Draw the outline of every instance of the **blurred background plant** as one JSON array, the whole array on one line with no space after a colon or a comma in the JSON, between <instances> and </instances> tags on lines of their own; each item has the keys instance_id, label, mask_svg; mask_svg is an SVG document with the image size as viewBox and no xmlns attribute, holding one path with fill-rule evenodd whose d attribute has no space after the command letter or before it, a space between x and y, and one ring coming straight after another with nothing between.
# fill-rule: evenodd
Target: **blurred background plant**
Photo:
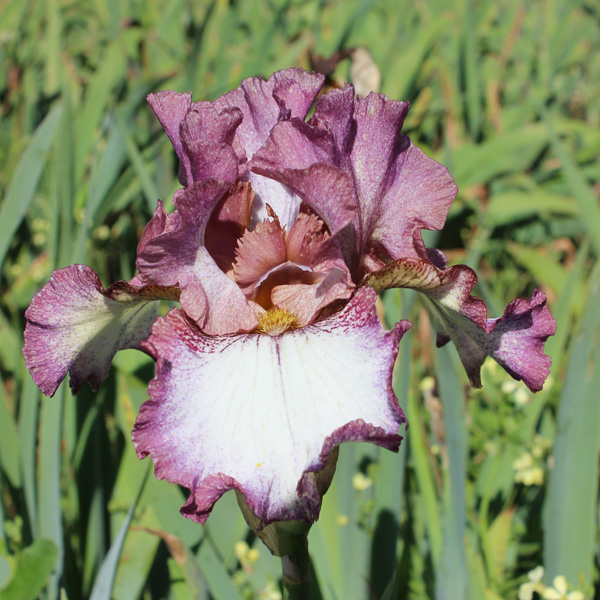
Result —
<instances>
[{"instance_id":1,"label":"blurred background plant","mask_svg":"<svg viewBox=\"0 0 600 600\"><path fill-rule=\"evenodd\" d=\"M440 0L271 0L267 2L157 0L0 0L0 470L0 596L5 600L48 599L279 599L279 565L249 532L231 496L220 502L204 528L179 516L183 491L150 475L151 464L138 461L128 437L153 371L151 360L133 351L121 352L98 395L86 388L74 399L64 384L53 399L42 397L25 370L21 354L25 307L53 270L76 262L92 265L106 284L133 276L136 242L159 197L169 206L177 184L175 153L143 98L157 89L194 90L196 100L211 99L238 85L242 78L295 65L327 71L331 86L353 77L358 86L413 103L405 128L413 141L450 168L460 189L442 235L428 235L427 242L444 250L452 262L467 263L481 275L476 291L498 317L508 301L542 287L558 322L558 333L546 344L554 365L545 389L535 396L490 363L484 366L484 389L470 390L453 349L434 350L428 318L410 294L394 290L383 297L383 313L388 324L406 316L417 324L401 344L395 387L411 424L399 456L360 443L343 446L337 475L310 538L317 598L351 600L363 598L477 600L524 598L598 598L598 460L600 445L600 270L596 259L600 253L600 11L591 0L462 0L451 5Z\"/></svg>"}]
</instances>

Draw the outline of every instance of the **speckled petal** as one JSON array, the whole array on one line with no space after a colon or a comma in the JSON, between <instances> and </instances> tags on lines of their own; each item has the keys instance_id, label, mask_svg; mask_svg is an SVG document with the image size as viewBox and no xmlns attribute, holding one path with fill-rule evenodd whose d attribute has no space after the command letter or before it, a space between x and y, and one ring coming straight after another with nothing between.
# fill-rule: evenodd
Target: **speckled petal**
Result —
<instances>
[{"instance_id":1,"label":"speckled petal","mask_svg":"<svg viewBox=\"0 0 600 600\"><path fill-rule=\"evenodd\" d=\"M556 330L556 323L546 305L546 296L539 290L535 290L529 301L518 299L509 304L501 318L488 320L486 305L480 300L470 294L478 278L473 270L463 265L441 269L431 263L416 259L406 258L397 261L372 274L367 278L366 283L379 291L394 287L403 287L413 289L424 294L427 306L438 328L438 346L453 340L472 385L481 387L480 368L487 356L492 356L514 379L521 380L533 391L539 391L549 373L551 360L544 352L544 343Z\"/></svg>"},{"instance_id":2,"label":"speckled petal","mask_svg":"<svg viewBox=\"0 0 600 600\"><path fill-rule=\"evenodd\" d=\"M310 74L301 69L293 68L276 72L266 81L261 77L254 77L244 80L239 87L216 99L213 104L219 110L232 107L242 110L243 120L235 135L235 146L244 150L249 160L267 138L273 126L282 119L297 118L305 118L324 81L324 76L320 74Z\"/></svg>"},{"instance_id":3,"label":"speckled petal","mask_svg":"<svg viewBox=\"0 0 600 600\"><path fill-rule=\"evenodd\" d=\"M70 373L70 385L73 393L77 393L86 380L95 390L107 376L113 357L118 350L135 347L150 334L151 326L157 315L158 304L152 300L178 299L178 290L153 286L135 287L123 281L115 283L105 290L95 272L85 265L74 265L54 272L50 280L34 298L25 315L27 320L23 353L28 368L35 382L46 395L52 396L66 375Z\"/></svg>"},{"instance_id":4,"label":"speckled petal","mask_svg":"<svg viewBox=\"0 0 600 600\"><path fill-rule=\"evenodd\" d=\"M147 100L170 140L180 161L180 180L184 186L188 178L191 174L189 160L184 150L182 141L180 135L180 127L182 122L190 108L192 103L192 93L180 93L165 90L157 93L148 95Z\"/></svg>"},{"instance_id":5,"label":"speckled petal","mask_svg":"<svg viewBox=\"0 0 600 600\"><path fill-rule=\"evenodd\" d=\"M207 337L191 326L177 309L157 321L145 346L157 359L157 377L150 383L149 400L142 405L132 436L140 459L151 454L157 476L190 488L192 494L181 512L195 520L204 523L217 499L228 489L239 489L263 525L273 521L290 520L315 521L321 504L314 473L322 469L331 450L344 441L369 441L396 451L401 439L397 429L405 420L391 387L391 375L399 340L410 324L401 321L391 332L383 332L374 310L374 291L366 288L360 290L342 312L313 325L277 336L252 334L223 337Z\"/></svg>"},{"instance_id":6,"label":"speckled petal","mask_svg":"<svg viewBox=\"0 0 600 600\"><path fill-rule=\"evenodd\" d=\"M304 119L307 114L323 83L324 77L319 74L310 74L301 69L293 68L274 73L266 82L262 77L254 77L244 80L238 88L216 99L213 104L219 110L235 108L242 111L243 117L241 125L236 129L233 146L238 154L250 159L267 138L273 126L279 121L294 118ZM253 223L259 222L267 218L266 204L270 205L278 216L282 226L289 231L297 216L301 201L295 193L280 183L249 172L248 178L256 194L256 199L254 207Z\"/></svg>"},{"instance_id":7,"label":"speckled petal","mask_svg":"<svg viewBox=\"0 0 600 600\"><path fill-rule=\"evenodd\" d=\"M237 284L221 270L204 245L205 230L212 214L228 191L228 181L206 180L194 184L180 191L177 197L177 227L161 233L159 223L169 224L168 219L161 214L155 215L156 223L149 224L154 237L144 235L145 243L142 249L138 249L137 266L144 280L163 286L178 286L181 290L180 302L183 309L208 335L222 335L242 331L250 331L257 326L256 316ZM237 193L246 198L247 192L244 186L234 186L228 193Z\"/></svg>"},{"instance_id":8,"label":"speckled petal","mask_svg":"<svg viewBox=\"0 0 600 600\"><path fill-rule=\"evenodd\" d=\"M449 208L458 191L446 168L429 158L419 149L413 146L409 138L400 132L409 108L409 103L390 100L382 94L369 94L368 98L355 97L352 109L352 125L348 127L349 117L343 112L351 110L349 97L354 93L349 85L345 90L315 108L314 122L328 127L334 134L336 149L344 155L337 162L354 182L359 205L358 238L360 251L378 255L385 262L407 256L426 258L426 252L419 233L421 229L439 230L443 227Z\"/></svg>"},{"instance_id":9,"label":"speckled petal","mask_svg":"<svg viewBox=\"0 0 600 600\"><path fill-rule=\"evenodd\" d=\"M425 259L427 255L420 233L421 229L441 230L457 190L446 168L429 158L400 131L408 109L408 103L390 100L381 94L370 94L367 98L355 97L352 85L343 90L335 90L319 98L313 116L308 123L293 120L280 122L273 129L268 139L249 164L251 171L271 178L290 187L321 216L327 221L327 216L305 196L299 184L306 178L320 184L324 177L310 171L319 168L339 171L338 180L343 174L351 185L350 198L344 200L344 204L355 206L353 217L353 258L350 262L354 271L360 267L360 275L379 268L388 262L406 256ZM311 194L340 209L342 204L323 190L321 194Z\"/></svg>"}]
</instances>

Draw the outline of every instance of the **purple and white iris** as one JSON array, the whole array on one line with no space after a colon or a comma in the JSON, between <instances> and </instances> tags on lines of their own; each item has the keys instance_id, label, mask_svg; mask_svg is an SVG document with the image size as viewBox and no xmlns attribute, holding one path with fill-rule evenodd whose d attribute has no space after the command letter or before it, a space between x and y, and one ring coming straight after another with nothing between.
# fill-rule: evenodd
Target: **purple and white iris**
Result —
<instances>
[{"instance_id":1,"label":"purple and white iris","mask_svg":"<svg viewBox=\"0 0 600 600\"><path fill-rule=\"evenodd\" d=\"M479 369L488 355L533 390L540 390L551 362L543 352L544 341L556 330L543 293L537 289L529 301L514 300L500 319L488 319L485 304L470 294L477 277L466 265L447 268L442 253L425 248L420 230L441 230L457 189L446 168L429 158L400 131L410 105L375 94L356 98L352 86L319 96L311 119L305 119L323 84L323 76L292 68L274 74L268 81L253 77L213 102L192 102L191 95L165 91L147 98L179 156L181 189L174 195L175 212L167 215L160 201L138 244L136 278L103 288L95 272L80 264L56 271L28 308L24 356L36 384L50 397L68 373L74 394L86 380L95 390L106 377L114 354L123 348L140 348L156 359L156 374L132 432L139 458L152 455L158 477L186 486L192 492L181 513L204 523L217 499L230 488L238 490L262 524L285 520L315 521L321 504L318 476L332 451L345 441L368 441L396 451L401 441L398 429L406 420L390 385L399 340L411 324L404 320L384 332L375 313L376 292L395 286L420 291L437 325L439 345L452 339L473 385L480 385ZM157 320L158 299L179 300L180 306Z\"/></svg>"}]
</instances>

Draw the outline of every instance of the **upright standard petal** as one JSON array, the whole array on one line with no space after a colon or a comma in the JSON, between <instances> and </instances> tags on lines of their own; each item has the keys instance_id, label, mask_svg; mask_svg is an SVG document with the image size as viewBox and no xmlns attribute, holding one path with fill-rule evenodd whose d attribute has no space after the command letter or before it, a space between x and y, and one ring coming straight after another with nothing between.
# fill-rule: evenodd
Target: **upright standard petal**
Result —
<instances>
[{"instance_id":1,"label":"upright standard petal","mask_svg":"<svg viewBox=\"0 0 600 600\"><path fill-rule=\"evenodd\" d=\"M426 299L426 304L438 328L438 347L453 340L473 387L481 387L480 368L487 356L492 356L514 379L521 380L533 391L539 391L548 375L551 362L550 357L544 354L544 343L556 330L556 323L546 305L546 296L537 288L529 301L518 299L509 304L501 318L488 320L486 307L482 300L470 295L478 277L473 270L463 265L442 269L427 261L408 258L396 261L367 277L366 283L379 291L394 287L410 288L423 293Z\"/></svg>"},{"instance_id":2,"label":"upright standard petal","mask_svg":"<svg viewBox=\"0 0 600 600\"><path fill-rule=\"evenodd\" d=\"M157 476L190 488L191 494L181 513L204 523L217 499L230 488L243 492L247 503L264 525L272 521L291 520L315 521L321 504L314 475L323 468L332 449L346 441L369 441L396 451L401 440L397 427L406 421L391 387L392 370L400 338L410 324L404 321L389 332L383 332L374 310L375 292L367 288L359 290L343 311L318 323L277 336L254 334L210 338L193 327L177 309L156 323L145 347L157 359L157 375L150 385L150 399L142 405L132 436L140 459L151 454Z\"/></svg>"},{"instance_id":3,"label":"upright standard petal","mask_svg":"<svg viewBox=\"0 0 600 600\"><path fill-rule=\"evenodd\" d=\"M282 119L299 118L304 120L322 86L324 79L323 74L309 74L301 69L293 68L276 72L266 82L261 76L249 78L243 81L239 87L216 99L213 104L218 110L234 107L242 111L243 117L242 123L235 133L235 144L245 152L249 159L267 138L273 126Z\"/></svg>"},{"instance_id":4,"label":"upright standard petal","mask_svg":"<svg viewBox=\"0 0 600 600\"><path fill-rule=\"evenodd\" d=\"M54 272L50 280L34 298L25 315L27 320L23 352L27 366L35 382L46 395L52 396L65 376L70 373L70 388L76 394L86 380L95 391L108 374L112 359L118 350L135 347L150 334L151 326L157 315L158 304L152 300L168 299L176 300L179 294L177 289L154 286L135 287L121 280L105 290L95 272L85 265L74 265Z\"/></svg>"},{"instance_id":5,"label":"upright standard petal","mask_svg":"<svg viewBox=\"0 0 600 600\"><path fill-rule=\"evenodd\" d=\"M243 121L236 130L233 145L237 153L244 156L249 160L265 141L274 125L279 121L294 118L304 119L323 84L324 76L319 74L309 74L301 69L294 68L276 72L266 81L261 77L254 77L244 80L238 88L216 99L213 104L219 110L235 108L242 111ZM248 178L256 194L253 223L259 222L267 218L267 203L275 210L283 227L289 231L297 217L301 201L292 190L282 184L249 172Z\"/></svg>"},{"instance_id":6,"label":"upright standard petal","mask_svg":"<svg viewBox=\"0 0 600 600\"><path fill-rule=\"evenodd\" d=\"M148 94L147 100L153 110L171 142L180 161L180 180L184 186L188 178L191 174L189 160L184 150L182 141L180 135L180 126L192 103L192 93L179 93L171 91L162 91L156 94Z\"/></svg>"},{"instance_id":7,"label":"upright standard petal","mask_svg":"<svg viewBox=\"0 0 600 600\"><path fill-rule=\"evenodd\" d=\"M420 233L421 229L441 230L457 189L447 169L428 157L400 132L409 104L391 100L380 94L371 94L365 99L355 96L351 85L344 90L335 90L318 99L313 117L307 124L295 120L279 122L273 129L270 136L249 165L252 171L264 175L298 190L304 180L312 180L311 168L327 166L344 174L351 183L355 212L353 222L354 233L353 264L355 271L359 256L362 262L360 275L380 267L387 262L406 256L425 259L426 253ZM298 192L306 203L310 202Z\"/></svg>"}]
</instances>

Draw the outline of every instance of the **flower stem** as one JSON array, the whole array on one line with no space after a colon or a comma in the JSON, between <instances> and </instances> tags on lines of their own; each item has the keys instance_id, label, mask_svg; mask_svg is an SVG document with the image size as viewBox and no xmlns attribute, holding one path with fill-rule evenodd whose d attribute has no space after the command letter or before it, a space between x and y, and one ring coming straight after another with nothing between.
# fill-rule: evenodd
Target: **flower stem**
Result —
<instances>
[{"instance_id":1,"label":"flower stem","mask_svg":"<svg viewBox=\"0 0 600 600\"><path fill-rule=\"evenodd\" d=\"M310 561L308 549L308 541L305 536L301 539L299 539L295 545L295 551L282 557L282 563L283 595L284 600L310 600Z\"/></svg>"}]
</instances>

